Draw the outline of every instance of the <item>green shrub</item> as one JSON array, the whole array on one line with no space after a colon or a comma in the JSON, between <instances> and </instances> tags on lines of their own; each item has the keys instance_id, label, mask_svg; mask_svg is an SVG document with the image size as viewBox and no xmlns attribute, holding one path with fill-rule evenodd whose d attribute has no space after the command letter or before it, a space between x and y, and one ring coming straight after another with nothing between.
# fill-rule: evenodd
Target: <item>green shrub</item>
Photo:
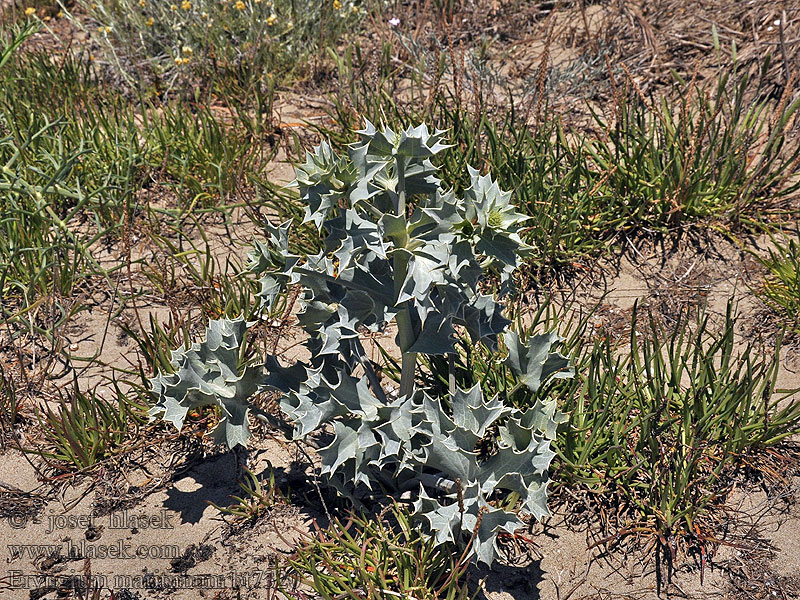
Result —
<instances>
[{"instance_id":1,"label":"green shrub","mask_svg":"<svg viewBox=\"0 0 800 600\"><path fill-rule=\"evenodd\" d=\"M204 341L172 353L170 367L151 381L157 401L150 413L182 427L187 411L202 405L218 405L222 416L212 438L233 448L248 442L250 415L272 422L276 420L249 400L256 392L269 390L280 393L280 406L294 424L294 436L300 439L329 426L335 432L331 444L319 450L325 481L356 505L410 492L415 494L414 515L438 542L469 548L469 556L490 565L497 555L496 537L524 526L514 507L540 519L547 514L548 467L554 453L548 448L561 418L551 400L522 410L506 405L504 396L484 397L478 386L463 390L452 384L446 392L432 396L418 384L419 358L455 354L456 327L466 329L473 344L486 346L496 353L501 339L507 351L505 362L520 379L520 384L534 392L547 380L572 376L567 359L550 350L557 341L555 334L536 335L524 340L508 328L503 301L512 286L512 276L528 249L517 235L524 219L492 178L468 169L471 185L461 196L442 186L431 158L446 148L441 131L430 132L424 124L398 132L368 123L346 155L338 155L324 142L296 170L296 183L306 210L306 220L315 224L324 239L324 250L315 256L296 256L289 251L289 223L266 226L268 240L256 244L250 267L261 276L261 307L271 311L283 290L301 287L299 322L307 334L310 360L285 367L271 354L263 363L240 366L248 325L243 319L211 321ZM399 386L384 387L362 344L361 335L385 331L391 324L397 327L396 343L402 355ZM497 296L484 293L488 273L502 284Z\"/></svg>"}]
</instances>

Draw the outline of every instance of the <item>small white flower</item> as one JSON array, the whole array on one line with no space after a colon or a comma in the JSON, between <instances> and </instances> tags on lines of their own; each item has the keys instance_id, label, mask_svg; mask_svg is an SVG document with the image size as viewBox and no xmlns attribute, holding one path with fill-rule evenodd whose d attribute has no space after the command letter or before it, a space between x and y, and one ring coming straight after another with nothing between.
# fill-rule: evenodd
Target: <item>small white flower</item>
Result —
<instances>
[{"instance_id":1,"label":"small white flower","mask_svg":"<svg viewBox=\"0 0 800 600\"><path fill-rule=\"evenodd\" d=\"M388 24L393 27L397 27L400 23L400 19L396 17L394 17L388 20Z\"/></svg>"}]
</instances>

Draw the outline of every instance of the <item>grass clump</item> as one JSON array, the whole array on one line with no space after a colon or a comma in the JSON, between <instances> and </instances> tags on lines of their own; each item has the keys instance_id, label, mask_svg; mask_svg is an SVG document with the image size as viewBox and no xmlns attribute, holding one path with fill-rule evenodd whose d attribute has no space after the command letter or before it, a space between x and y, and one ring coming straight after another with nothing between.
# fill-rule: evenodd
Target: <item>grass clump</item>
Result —
<instances>
[{"instance_id":1,"label":"grass clump","mask_svg":"<svg viewBox=\"0 0 800 600\"><path fill-rule=\"evenodd\" d=\"M65 54L57 63L45 52L33 50L10 56L0 75L0 120L14 144L22 147L19 169L36 159L34 150L48 140L38 139L38 146L28 143L31 134L51 125L54 140L46 150L77 156L68 175L92 200L84 207L98 216L104 226L118 227L125 221L125 211L134 212L143 194L154 187L169 191L176 198L177 210L186 212L207 210L230 201L249 172L257 172L272 159L275 151L271 118L271 92L255 91L246 102L232 102L229 107L214 108L200 100L188 102L164 102L142 95L132 98L124 96L118 87L110 86L105 74L83 54Z\"/></svg>"},{"instance_id":2,"label":"grass clump","mask_svg":"<svg viewBox=\"0 0 800 600\"><path fill-rule=\"evenodd\" d=\"M766 268L767 272L760 285L754 287L754 291L772 312L778 316L785 327L793 334L800 334L800 244L796 238L787 238L785 242L780 242L773 237L773 247L769 249L769 256L765 258L756 256L762 266Z\"/></svg>"},{"instance_id":3,"label":"grass clump","mask_svg":"<svg viewBox=\"0 0 800 600\"><path fill-rule=\"evenodd\" d=\"M104 0L100 2L81 2L81 7L88 13L94 39L106 50L107 59L134 89L144 77L154 82L159 93L189 87L190 82L201 81L210 88L243 90L256 83L285 82L288 78L305 76L320 50L335 42L348 31L352 31L368 12L370 4L361 0L234 0L222 2L207 0L175 0L171 2L158 2L154 0Z\"/></svg>"},{"instance_id":4,"label":"grass clump","mask_svg":"<svg viewBox=\"0 0 800 600\"><path fill-rule=\"evenodd\" d=\"M581 387L566 399L563 409L570 414L569 427L564 428L558 449L563 461L560 476L566 484L584 483L596 491L621 493L659 535L696 534L695 523L712 504L724 498L733 482L730 474L750 452L773 446L800 431L800 403L775 389L780 360L777 355L765 356L750 345L737 350L734 341L734 321L730 305L721 333L713 333L705 316L692 326L686 318L671 332L651 319L646 324L634 313L629 344L620 355L606 339L593 346ZM648 327L648 337L636 333L641 327Z\"/></svg>"},{"instance_id":5,"label":"grass clump","mask_svg":"<svg viewBox=\"0 0 800 600\"><path fill-rule=\"evenodd\" d=\"M278 504L284 504L288 502L277 485L273 468L269 464L267 477L262 479L245 467L242 479L239 483L240 488L245 493L241 496L231 496L233 503L225 507L209 502L223 514L229 515L238 521L245 522L253 522L268 512Z\"/></svg>"},{"instance_id":6,"label":"grass clump","mask_svg":"<svg viewBox=\"0 0 800 600\"><path fill-rule=\"evenodd\" d=\"M95 239L91 233L77 233L67 225L77 213L94 200L103 188L96 185L94 191L86 191L76 173L86 149L83 143L72 143L65 135L65 124L62 119L46 117L30 107L20 106L12 91L25 85L19 75L19 47L40 28L36 23L30 22L23 26L13 28L3 36L0 54L0 127L3 133L0 139L0 282L1 317L7 318L14 309L26 308L52 291L67 295L75 283L94 265L87 249Z\"/></svg>"},{"instance_id":7,"label":"grass clump","mask_svg":"<svg viewBox=\"0 0 800 600\"><path fill-rule=\"evenodd\" d=\"M102 190L85 191L74 176L74 170L83 153L81 149L69 150L65 147L61 135L62 124L58 122L31 123L24 137L15 139L12 134L0 139L0 189L3 193L0 199L0 210L3 216L0 222L0 298L24 298L25 308L52 291L67 295L76 282L90 273L98 271L98 266L87 250L101 234L89 231L81 232L67 225L96 198Z\"/></svg>"},{"instance_id":8,"label":"grass clump","mask_svg":"<svg viewBox=\"0 0 800 600\"><path fill-rule=\"evenodd\" d=\"M116 384L116 401L108 400L98 393L81 391L77 385L65 397L60 397L56 408L46 405L37 413L42 433L45 449L38 453L51 461L51 466L61 469L80 471L88 469L117 453L130 438L132 429L147 420L146 407L138 403L135 398L123 393Z\"/></svg>"},{"instance_id":9,"label":"grass clump","mask_svg":"<svg viewBox=\"0 0 800 600\"><path fill-rule=\"evenodd\" d=\"M10 440L14 439L15 435L15 429L20 419L21 399L14 379L6 374L5 370L0 370L0 449L5 449Z\"/></svg>"},{"instance_id":10,"label":"grass clump","mask_svg":"<svg viewBox=\"0 0 800 600\"><path fill-rule=\"evenodd\" d=\"M57 63L42 51L14 52L37 28L34 24L7 35L0 73L0 181L0 296L3 300L0 319L16 321L41 303L69 297L75 287L90 280L107 279L120 264L101 266L96 258L98 246L105 245L109 250L131 230L132 223L150 207L156 217L181 229L211 211L225 212L247 172L256 171L272 157L273 149L267 144L254 142L264 131L264 122L234 112L234 121L227 123L207 107L175 103L132 102L104 84L90 65L80 56L66 55ZM193 286L202 275L206 289L213 292L214 273L191 273ZM248 290L225 283L225 291L242 292L246 296L232 301L237 307L248 303ZM210 311L225 311L229 302L217 296ZM60 90L56 99L51 90Z\"/></svg>"},{"instance_id":11,"label":"grass clump","mask_svg":"<svg viewBox=\"0 0 800 600\"><path fill-rule=\"evenodd\" d=\"M720 75L712 92L697 85L694 79L688 84L679 78L671 95L649 100L635 87L618 103L613 125L597 119L606 136L587 146L592 158L606 180L605 186L630 225L663 227L688 222L715 220L727 226L759 227L758 219L781 208L780 201L800 189L800 183L790 180L800 159L800 145L796 141L796 120L800 99L786 103L791 94L789 87L778 105L766 97L764 79L737 72L735 64L731 70Z\"/></svg>"},{"instance_id":12,"label":"grass clump","mask_svg":"<svg viewBox=\"0 0 800 600\"><path fill-rule=\"evenodd\" d=\"M319 530L315 536L302 542L289 562L293 573L302 583L308 585L323 599L354 598L369 600L384 600L388 598L413 598L417 600L463 600L474 598L463 579L469 561L448 544L437 544L434 538L424 535L410 521L407 513L399 507L394 507L387 513L371 519L353 515L344 523L336 519L329 527Z\"/></svg>"},{"instance_id":13,"label":"grass clump","mask_svg":"<svg viewBox=\"0 0 800 600\"><path fill-rule=\"evenodd\" d=\"M766 355L749 344L739 348L734 341L735 321L731 304L720 331L711 326L707 315L701 313L695 320L684 316L675 327L668 329L651 316L648 320L633 310L629 342L615 345L602 331L591 328L591 313L567 319L545 302L524 329L529 332L551 330L560 319L568 336L561 341L564 352L574 358L576 379L555 381L539 392L560 398L559 409L569 417L558 429L553 479L557 487L565 487L588 497L592 511L601 505L620 517L607 543L630 534L653 536L671 555L679 543L700 548L714 539L712 511L723 503L735 482L737 470L759 466L758 454L800 433L800 402L795 391L777 390L780 338L774 355ZM481 349L464 344L456 365L457 385L482 384L485 395L500 393L516 404L529 406L541 400L518 383L510 371L490 371ZM433 370L445 386L447 366L443 363Z\"/></svg>"}]
</instances>

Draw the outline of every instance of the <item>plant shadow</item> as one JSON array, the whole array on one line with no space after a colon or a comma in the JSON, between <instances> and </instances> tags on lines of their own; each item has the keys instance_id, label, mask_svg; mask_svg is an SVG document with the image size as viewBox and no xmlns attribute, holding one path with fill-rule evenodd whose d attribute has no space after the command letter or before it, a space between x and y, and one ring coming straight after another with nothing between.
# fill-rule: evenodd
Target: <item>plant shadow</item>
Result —
<instances>
[{"instance_id":1,"label":"plant shadow","mask_svg":"<svg viewBox=\"0 0 800 600\"><path fill-rule=\"evenodd\" d=\"M167 490L167 498L163 506L179 514L181 523L195 524L199 522L207 508L213 503L224 506L229 504L231 496L241 491L237 479L237 455L232 452L226 452L195 464L176 481L174 485Z\"/></svg>"},{"instance_id":2,"label":"plant shadow","mask_svg":"<svg viewBox=\"0 0 800 600\"><path fill-rule=\"evenodd\" d=\"M470 579L483 580L483 593L476 598L487 598L502 594L515 600L540 600L540 585L544 578L544 573L541 567L541 559L535 559L525 566L519 566L496 563L490 569L482 565L473 568L469 571Z\"/></svg>"}]
</instances>

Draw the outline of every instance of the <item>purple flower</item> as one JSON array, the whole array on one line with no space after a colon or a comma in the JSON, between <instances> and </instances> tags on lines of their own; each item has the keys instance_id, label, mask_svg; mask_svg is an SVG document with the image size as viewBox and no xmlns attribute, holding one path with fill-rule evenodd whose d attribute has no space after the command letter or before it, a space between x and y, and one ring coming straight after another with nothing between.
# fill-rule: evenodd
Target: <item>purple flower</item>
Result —
<instances>
[{"instance_id":1,"label":"purple flower","mask_svg":"<svg viewBox=\"0 0 800 600\"><path fill-rule=\"evenodd\" d=\"M393 27L397 27L400 23L400 19L396 17L392 18L388 20L389 25Z\"/></svg>"}]
</instances>

